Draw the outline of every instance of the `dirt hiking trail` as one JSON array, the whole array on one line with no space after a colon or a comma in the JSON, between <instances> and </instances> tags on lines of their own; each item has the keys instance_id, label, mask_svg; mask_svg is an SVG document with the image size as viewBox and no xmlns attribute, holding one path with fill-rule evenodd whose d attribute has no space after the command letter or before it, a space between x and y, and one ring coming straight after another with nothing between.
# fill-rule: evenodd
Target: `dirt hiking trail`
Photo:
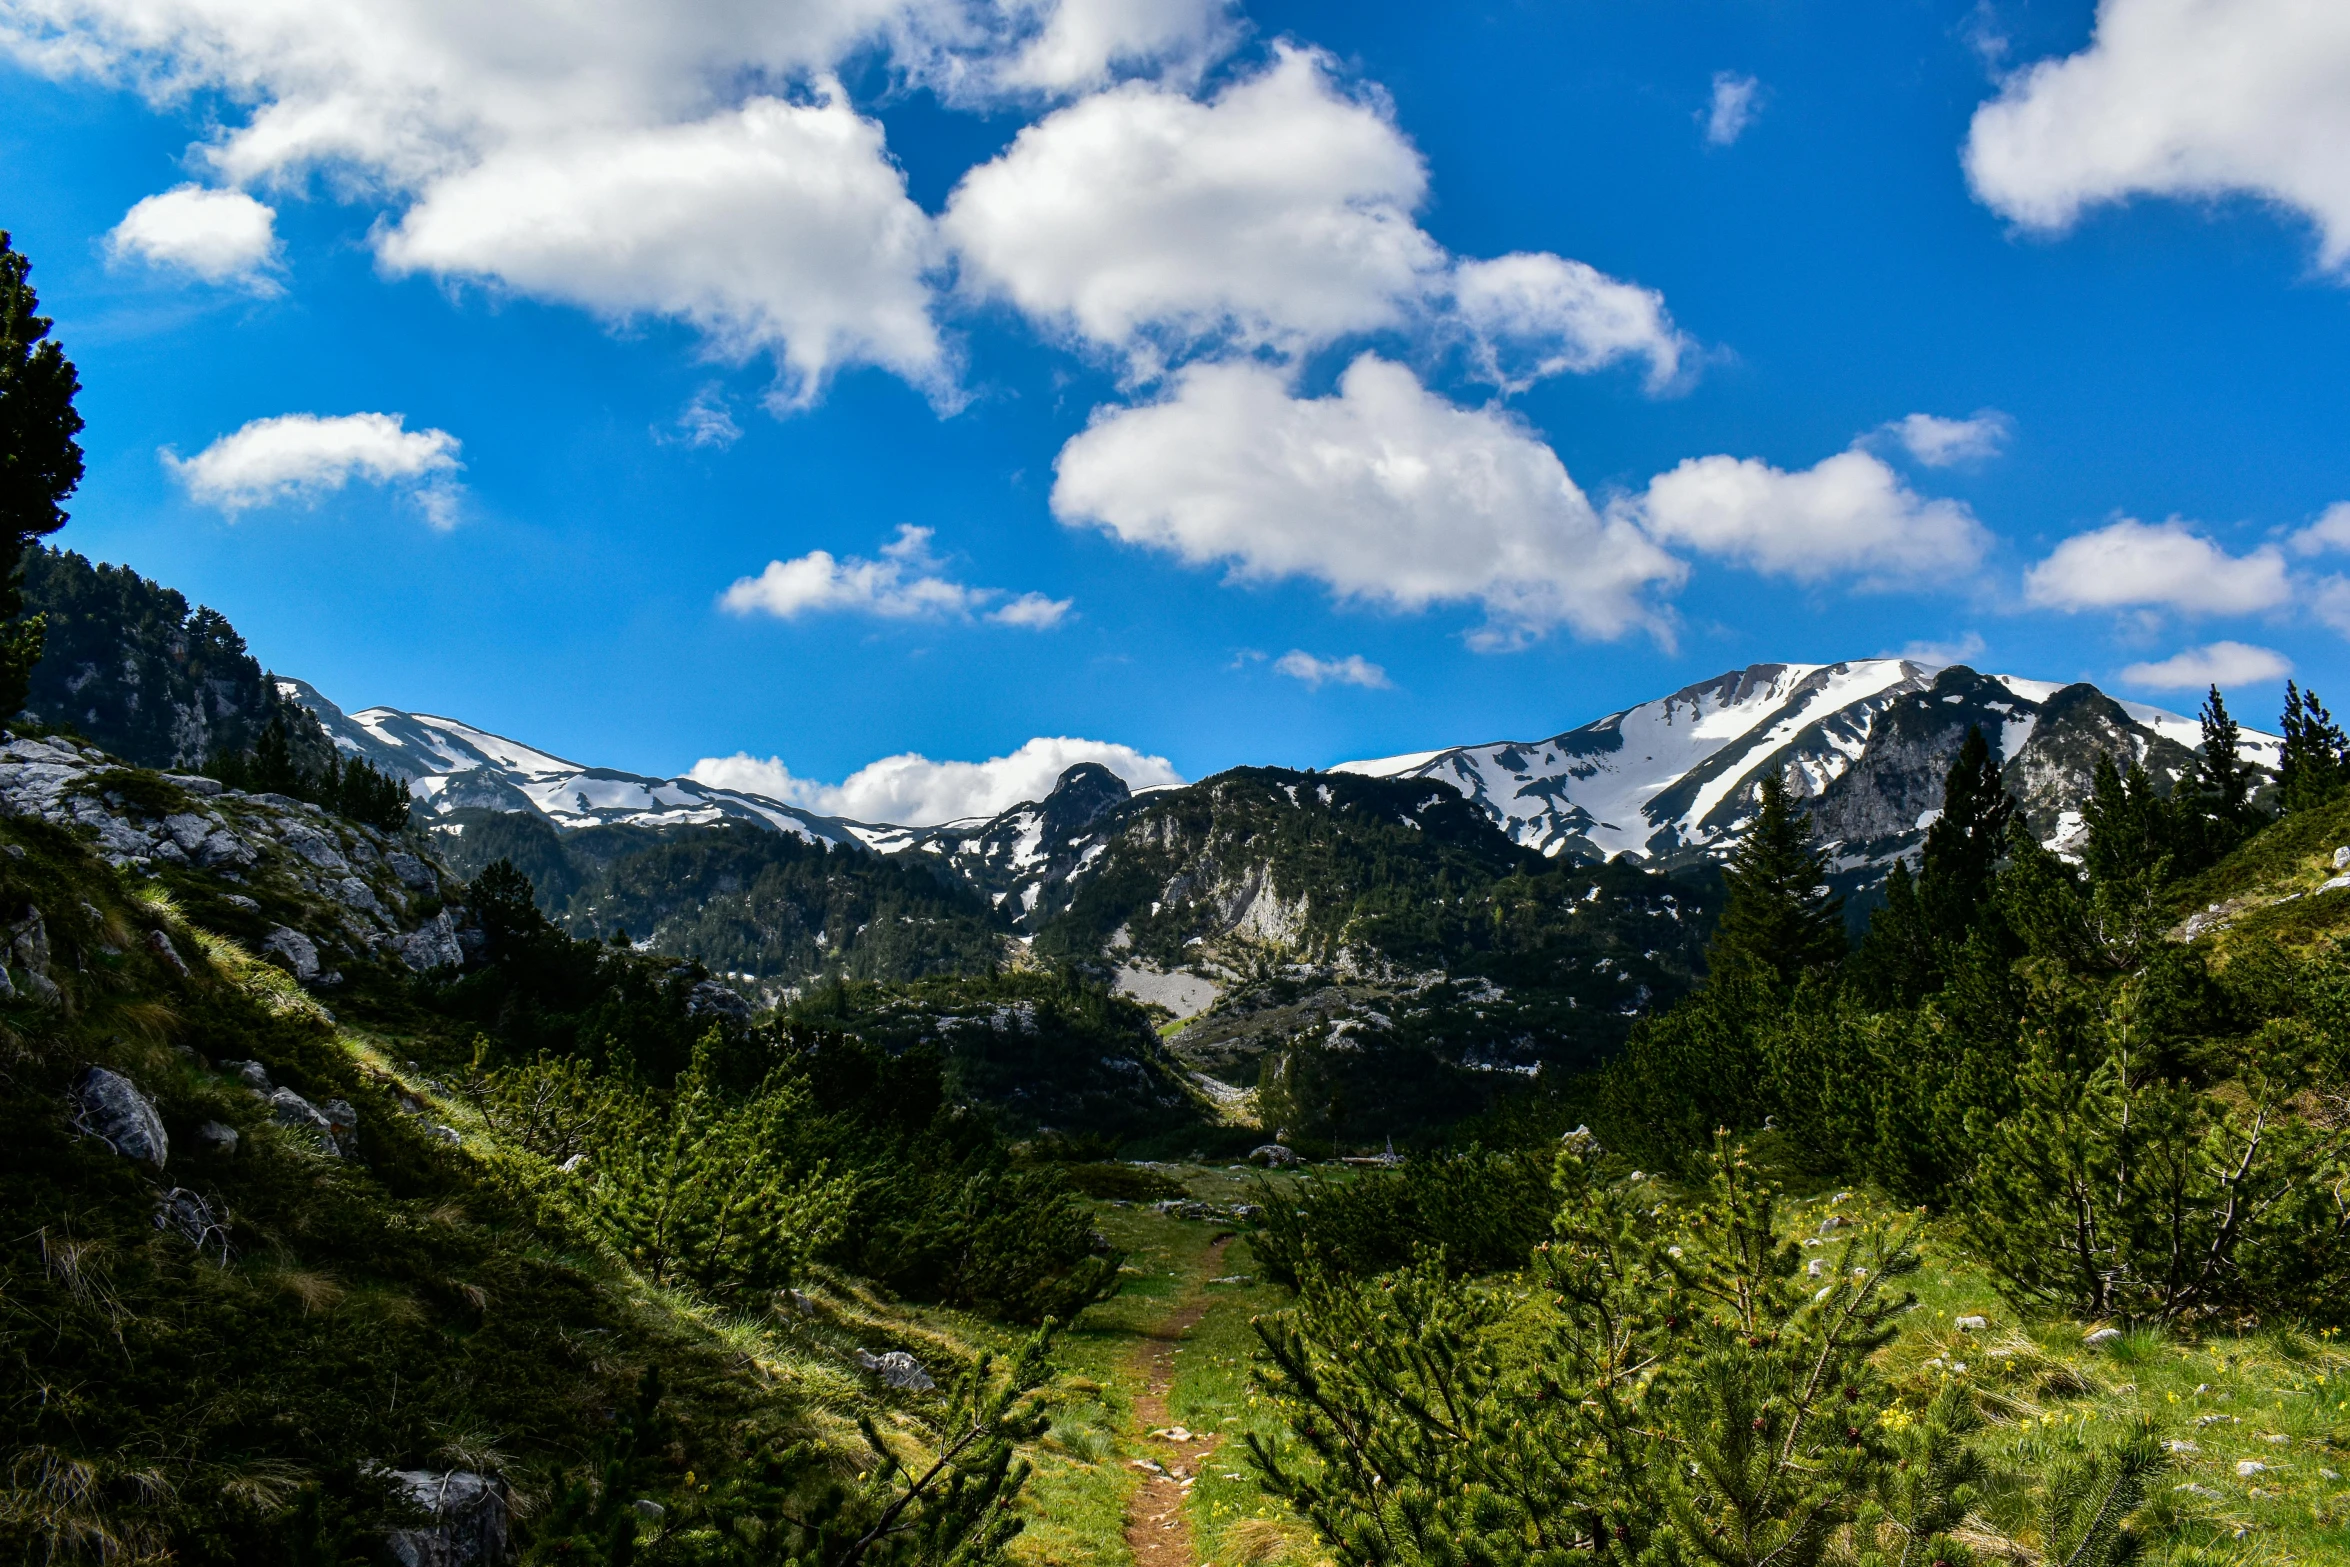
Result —
<instances>
[{"instance_id":1,"label":"dirt hiking trail","mask_svg":"<svg viewBox=\"0 0 2350 1567\"><path fill-rule=\"evenodd\" d=\"M1181 1338L1205 1316L1211 1302L1204 1285L1218 1271L1231 1236L1215 1239L1174 1311L1145 1333L1129 1364L1140 1386L1134 1405L1134 1417L1147 1457L1131 1461L1143 1471L1144 1481L1129 1500L1123 1532L1137 1567L1197 1567L1198 1558L1182 1506L1191 1481L1215 1450L1221 1438L1212 1433L1192 1433L1170 1423L1167 1399L1175 1376L1175 1356Z\"/></svg>"}]
</instances>

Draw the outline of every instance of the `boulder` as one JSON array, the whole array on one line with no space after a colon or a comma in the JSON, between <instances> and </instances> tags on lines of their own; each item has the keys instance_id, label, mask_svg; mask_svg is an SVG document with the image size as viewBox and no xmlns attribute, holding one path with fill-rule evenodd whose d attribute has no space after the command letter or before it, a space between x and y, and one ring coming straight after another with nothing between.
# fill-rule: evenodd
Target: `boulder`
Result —
<instances>
[{"instance_id":1,"label":"boulder","mask_svg":"<svg viewBox=\"0 0 2350 1567\"><path fill-rule=\"evenodd\" d=\"M188 977L190 971L186 962L176 950L167 933L159 928L148 933L147 944L150 949L165 966L181 977Z\"/></svg>"},{"instance_id":2,"label":"boulder","mask_svg":"<svg viewBox=\"0 0 2350 1567\"><path fill-rule=\"evenodd\" d=\"M2123 1338L2123 1333L2118 1328L2104 1327L2093 1331L2085 1335L2083 1341L2088 1347L2101 1347Z\"/></svg>"},{"instance_id":3,"label":"boulder","mask_svg":"<svg viewBox=\"0 0 2350 1567\"><path fill-rule=\"evenodd\" d=\"M391 1471L396 1494L430 1520L421 1526L388 1531L385 1541L393 1557L405 1567L485 1567L508 1560L510 1510L502 1482L472 1471Z\"/></svg>"},{"instance_id":4,"label":"boulder","mask_svg":"<svg viewBox=\"0 0 2350 1567\"><path fill-rule=\"evenodd\" d=\"M216 779L199 775L166 772L162 776L168 781L190 794L202 797L216 797L224 792L224 785Z\"/></svg>"},{"instance_id":5,"label":"boulder","mask_svg":"<svg viewBox=\"0 0 2350 1567\"><path fill-rule=\"evenodd\" d=\"M224 1156L233 1155L240 1141L240 1134L235 1128L217 1120L203 1122L197 1130L197 1138L206 1151Z\"/></svg>"},{"instance_id":6,"label":"boulder","mask_svg":"<svg viewBox=\"0 0 2350 1567\"><path fill-rule=\"evenodd\" d=\"M215 869L226 866L248 869L258 861L258 850L224 828L210 832L190 853L202 866Z\"/></svg>"},{"instance_id":7,"label":"boulder","mask_svg":"<svg viewBox=\"0 0 2350 1567\"><path fill-rule=\"evenodd\" d=\"M1985 1331L1988 1326L1987 1318L1981 1315L1961 1315L1954 1320L1954 1325L1957 1330L1964 1332Z\"/></svg>"},{"instance_id":8,"label":"boulder","mask_svg":"<svg viewBox=\"0 0 2350 1567\"><path fill-rule=\"evenodd\" d=\"M412 971L421 972L462 965L465 956L448 913L444 909L413 932L391 938L386 944Z\"/></svg>"},{"instance_id":9,"label":"boulder","mask_svg":"<svg viewBox=\"0 0 2350 1567\"><path fill-rule=\"evenodd\" d=\"M864 1368L873 1372L890 1387L904 1391L925 1392L934 1390L936 1384L915 1359L905 1351L893 1349L877 1357L860 1349L857 1353L858 1362Z\"/></svg>"},{"instance_id":10,"label":"boulder","mask_svg":"<svg viewBox=\"0 0 2350 1567\"><path fill-rule=\"evenodd\" d=\"M332 1120L314 1104L290 1088L280 1087L267 1097L273 1117L278 1123L298 1132L305 1133L330 1157L340 1157L341 1149Z\"/></svg>"},{"instance_id":11,"label":"boulder","mask_svg":"<svg viewBox=\"0 0 2350 1567\"><path fill-rule=\"evenodd\" d=\"M320 972L320 963L316 945L307 935L284 926L273 927L262 943L264 953L278 955L299 981L307 982L316 979Z\"/></svg>"},{"instance_id":12,"label":"boulder","mask_svg":"<svg viewBox=\"0 0 2350 1567\"><path fill-rule=\"evenodd\" d=\"M273 1085L265 1068L257 1061L224 1061L221 1067L259 1095L266 1097L271 1093Z\"/></svg>"},{"instance_id":13,"label":"boulder","mask_svg":"<svg viewBox=\"0 0 2350 1567\"><path fill-rule=\"evenodd\" d=\"M1249 1158L1251 1163L1276 1168L1293 1168L1300 1162L1295 1151L1285 1145L1274 1143L1259 1146L1251 1151Z\"/></svg>"},{"instance_id":14,"label":"boulder","mask_svg":"<svg viewBox=\"0 0 2350 1567\"><path fill-rule=\"evenodd\" d=\"M161 1118L154 1106L129 1079L104 1068L91 1065L78 1077L74 1089L78 1127L106 1142L117 1154L163 1168L168 1160L168 1140Z\"/></svg>"},{"instance_id":15,"label":"boulder","mask_svg":"<svg viewBox=\"0 0 2350 1567\"><path fill-rule=\"evenodd\" d=\"M160 1196L153 1222L157 1229L175 1233L191 1243L201 1253L208 1248L216 1248L224 1267L230 1258L226 1209L216 1209L210 1201L194 1191L176 1187Z\"/></svg>"},{"instance_id":16,"label":"boulder","mask_svg":"<svg viewBox=\"0 0 2350 1567\"><path fill-rule=\"evenodd\" d=\"M731 988L716 980L704 980L694 985L688 996L687 1009L689 1015L716 1015L747 1023L751 1019L752 1010L747 1000Z\"/></svg>"},{"instance_id":17,"label":"boulder","mask_svg":"<svg viewBox=\"0 0 2350 1567\"><path fill-rule=\"evenodd\" d=\"M51 959L51 947L41 912L37 907L29 910L26 916L7 927L7 953L10 966L22 968L34 974L46 975Z\"/></svg>"},{"instance_id":18,"label":"boulder","mask_svg":"<svg viewBox=\"0 0 2350 1567\"><path fill-rule=\"evenodd\" d=\"M404 850L394 849L385 854L384 861L403 886L413 891L432 893L438 891L438 879L432 868L421 858Z\"/></svg>"}]
</instances>

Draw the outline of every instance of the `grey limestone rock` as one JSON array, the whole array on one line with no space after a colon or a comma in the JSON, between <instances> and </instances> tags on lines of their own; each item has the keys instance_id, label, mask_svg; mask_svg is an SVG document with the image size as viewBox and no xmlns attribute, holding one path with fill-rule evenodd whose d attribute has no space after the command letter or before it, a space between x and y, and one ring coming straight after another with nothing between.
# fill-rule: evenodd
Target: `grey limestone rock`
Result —
<instances>
[{"instance_id":1,"label":"grey limestone rock","mask_svg":"<svg viewBox=\"0 0 2350 1567\"><path fill-rule=\"evenodd\" d=\"M464 1470L444 1471L392 1471L390 1477L401 1497L430 1520L421 1526L390 1531L385 1539L393 1557L405 1567L485 1567L508 1560L510 1511L502 1482L481 1474Z\"/></svg>"},{"instance_id":2,"label":"grey limestone rock","mask_svg":"<svg viewBox=\"0 0 2350 1567\"><path fill-rule=\"evenodd\" d=\"M444 909L413 932L393 938L387 943L408 967L418 972L428 972L436 969L462 965L465 954L448 914Z\"/></svg>"},{"instance_id":3,"label":"grey limestone rock","mask_svg":"<svg viewBox=\"0 0 2350 1567\"><path fill-rule=\"evenodd\" d=\"M298 980L306 982L317 978L320 972L320 961L315 943L307 936L288 927L280 926L273 928L262 944L262 951L280 956Z\"/></svg>"},{"instance_id":4,"label":"grey limestone rock","mask_svg":"<svg viewBox=\"0 0 2350 1567\"><path fill-rule=\"evenodd\" d=\"M936 1384L915 1358L903 1350L893 1350L877 1356L859 1349L857 1356L860 1365L878 1376L889 1386L903 1391L925 1392L934 1390Z\"/></svg>"},{"instance_id":5,"label":"grey limestone rock","mask_svg":"<svg viewBox=\"0 0 2350 1567\"><path fill-rule=\"evenodd\" d=\"M223 793L225 787L218 780L198 775L171 773L164 773L164 777L187 793L201 797L214 797Z\"/></svg>"},{"instance_id":6,"label":"grey limestone rock","mask_svg":"<svg viewBox=\"0 0 2350 1567\"><path fill-rule=\"evenodd\" d=\"M280 1087L270 1094L267 1101L277 1122L297 1132L308 1134L324 1153L332 1157L341 1157L342 1149L333 1120L317 1106L290 1088Z\"/></svg>"},{"instance_id":7,"label":"grey limestone rock","mask_svg":"<svg viewBox=\"0 0 2350 1567\"><path fill-rule=\"evenodd\" d=\"M190 974L189 966L177 951L166 932L160 929L148 932L147 945L165 965L175 973L184 978Z\"/></svg>"},{"instance_id":8,"label":"grey limestone rock","mask_svg":"<svg viewBox=\"0 0 2350 1567\"><path fill-rule=\"evenodd\" d=\"M171 840L181 850L191 854L195 853L212 831L213 824L204 817L189 813L179 813L165 817L163 825Z\"/></svg>"},{"instance_id":9,"label":"grey limestone rock","mask_svg":"<svg viewBox=\"0 0 2350 1567\"><path fill-rule=\"evenodd\" d=\"M107 1069L91 1065L77 1079L74 1090L78 1126L104 1140L117 1154L163 1168L168 1160L168 1139L161 1119L153 1104L129 1079Z\"/></svg>"},{"instance_id":10,"label":"grey limestone rock","mask_svg":"<svg viewBox=\"0 0 2350 1567\"><path fill-rule=\"evenodd\" d=\"M206 1151L222 1155L232 1155L240 1142L240 1135L235 1128L217 1120L205 1121L197 1130L197 1138Z\"/></svg>"},{"instance_id":11,"label":"grey limestone rock","mask_svg":"<svg viewBox=\"0 0 2350 1567\"><path fill-rule=\"evenodd\" d=\"M752 1014L751 1004L735 991L717 980L703 980L694 986L688 996L687 1009L689 1015L717 1015L748 1023Z\"/></svg>"},{"instance_id":12,"label":"grey limestone rock","mask_svg":"<svg viewBox=\"0 0 2350 1567\"><path fill-rule=\"evenodd\" d=\"M273 1086L265 1067L256 1060L239 1061L225 1061L221 1064L223 1070L236 1077L255 1093L267 1098Z\"/></svg>"},{"instance_id":13,"label":"grey limestone rock","mask_svg":"<svg viewBox=\"0 0 2350 1567\"><path fill-rule=\"evenodd\" d=\"M431 893L438 891L438 879L431 867L419 857L404 850L392 849L384 855L385 862L404 887L414 891Z\"/></svg>"},{"instance_id":14,"label":"grey limestone rock","mask_svg":"<svg viewBox=\"0 0 2350 1567\"><path fill-rule=\"evenodd\" d=\"M1298 1156L1294 1150L1282 1144L1275 1143L1260 1146L1252 1150L1249 1156L1250 1162L1274 1168L1291 1168L1298 1164Z\"/></svg>"}]
</instances>

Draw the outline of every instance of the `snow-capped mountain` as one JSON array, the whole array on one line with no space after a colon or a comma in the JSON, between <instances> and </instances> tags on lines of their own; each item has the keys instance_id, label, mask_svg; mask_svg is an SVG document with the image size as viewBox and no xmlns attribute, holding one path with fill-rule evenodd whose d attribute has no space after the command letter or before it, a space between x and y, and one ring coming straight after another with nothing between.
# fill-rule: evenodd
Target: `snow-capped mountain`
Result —
<instances>
[{"instance_id":1,"label":"snow-capped mountain","mask_svg":"<svg viewBox=\"0 0 2350 1567\"><path fill-rule=\"evenodd\" d=\"M2198 722L2163 709L2112 699L2088 684L2065 685L1895 658L1830 664L1761 664L1734 671L1539 741L1491 743L1343 764L1334 771L1442 780L1482 807L1515 841L1549 854L1596 861L1626 854L1662 867L1720 854L1745 826L1761 777L1776 769L1808 804L1819 836L1847 847L1847 869L1883 863L1912 844L1939 809L1943 774L1969 727L1981 727L2039 835L2061 846L2074 834L2098 753L2141 762L2157 777L2177 778L2201 741ZM2273 769L2281 741L2246 729L2241 753Z\"/></svg>"},{"instance_id":2,"label":"snow-capped mountain","mask_svg":"<svg viewBox=\"0 0 2350 1567\"><path fill-rule=\"evenodd\" d=\"M422 807L438 816L469 808L506 812L535 811L559 827L569 829L622 823L659 826L711 826L729 819L747 820L818 843L860 842L854 825L759 795L717 788L686 777L658 778L578 764L456 720L378 706L348 715L306 682L280 677L279 691L314 714L341 751L410 781L411 793Z\"/></svg>"}]
</instances>

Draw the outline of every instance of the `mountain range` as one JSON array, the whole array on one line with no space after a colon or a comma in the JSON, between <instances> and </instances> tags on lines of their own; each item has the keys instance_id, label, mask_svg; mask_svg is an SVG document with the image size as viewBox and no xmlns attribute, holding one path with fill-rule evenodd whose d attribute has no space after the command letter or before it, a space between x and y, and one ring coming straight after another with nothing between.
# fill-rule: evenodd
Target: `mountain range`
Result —
<instances>
[{"instance_id":1,"label":"mountain range","mask_svg":"<svg viewBox=\"0 0 2350 1567\"><path fill-rule=\"evenodd\" d=\"M2153 706L2118 700L2083 682L2068 685L1887 657L1832 664L1752 664L1540 740L1489 742L1335 765L1335 774L1437 781L1456 791L1516 844L1579 864L1619 858L1663 870L1719 861L1743 830L1760 777L1776 770L1805 804L1840 873L1860 887L1879 879L1894 857L1913 851L1938 808L1942 773L1970 727L1983 730L2037 834L2059 850L2071 847L2097 755L2138 762L2166 786L2189 767L2201 736L2197 721ZM408 779L420 807L437 819L480 811L537 813L560 831L612 825L666 829L742 821L823 843L929 856L1029 931L1052 902L1045 889L1082 877L1089 861L1082 830L1125 797L1124 785L1099 767L1081 769L1046 801L1024 803L996 816L912 827L823 816L777 799L680 777L658 778L576 763L457 720L376 706L348 715L305 682L279 677L279 692L314 713L338 747ZM2247 728L2241 742L2246 760L2273 770L2281 741Z\"/></svg>"}]
</instances>

